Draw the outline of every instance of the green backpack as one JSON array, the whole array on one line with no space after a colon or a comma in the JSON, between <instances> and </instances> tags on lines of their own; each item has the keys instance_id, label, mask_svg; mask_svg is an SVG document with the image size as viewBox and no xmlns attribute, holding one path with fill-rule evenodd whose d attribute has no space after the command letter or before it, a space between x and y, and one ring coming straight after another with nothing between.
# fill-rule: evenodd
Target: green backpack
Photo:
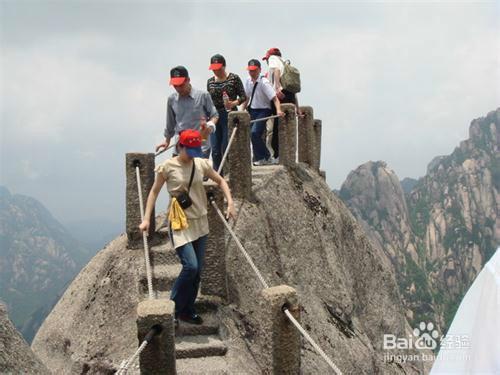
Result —
<instances>
[{"instance_id":1,"label":"green backpack","mask_svg":"<svg viewBox=\"0 0 500 375\"><path fill-rule=\"evenodd\" d=\"M280 78L281 85L283 89L290 92L294 94L301 92L300 74L299 70L290 64L290 60L285 60L287 61L282 61L284 66L284 70Z\"/></svg>"}]
</instances>

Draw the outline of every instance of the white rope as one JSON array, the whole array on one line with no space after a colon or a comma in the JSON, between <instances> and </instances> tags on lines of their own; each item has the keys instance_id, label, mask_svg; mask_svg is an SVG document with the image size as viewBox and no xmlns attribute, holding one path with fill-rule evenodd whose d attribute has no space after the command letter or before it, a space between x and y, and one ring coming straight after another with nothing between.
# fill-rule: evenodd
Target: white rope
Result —
<instances>
[{"instance_id":1,"label":"white rope","mask_svg":"<svg viewBox=\"0 0 500 375\"><path fill-rule=\"evenodd\" d=\"M257 268L239 240L236 235L227 222L224 216L216 204L214 200L211 200L211 203L220 218L236 243L238 247L245 257L256 274L265 289L269 287L259 270ZM288 309L284 309L285 314L304 337L306 338L319 354L335 372L338 375L342 375L342 373L329 357L325 353L303 328L300 324L291 314Z\"/></svg>"},{"instance_id":2,"label":"white rope","mask_svg":"<svg viewBox=\"0 0 500 375\"><path fill-rule=\"evenodd\" d=\"M277 118L281 116L279 115L274 115L270 116L262 118L255 119L250 121L250 124L252 124L256 122L264 121L268 121L266 120Z\"/></svg>"},{"instance_id":3,"label":"white rope","mask_svg":"<svg viewBox=\"0 0 500 375\"><path fill-rule=\"evenodd\" d=\"M335 372L338 375L342 375L342 372L340 370L333 362L324 352L321 348L311 337L303 328L297 320L293 316L287 308L285 307L284 312L289 319L303 336L305 337L318 353L327 363Z\"/></svg>"},{"instance_id":4,"label":"white rope","mask_svg":"<svg viewBox=\"0 0 500 375\"><path fill-rule=\"evenodd\" d=\"M147 231L142 231L144 247L145 262L146 266L146 271L148 290L149 299L154 299L154 295L152 281L152 276L150 260L149 253L149 249L147 237ZM144 219L144 210L142 193L140 173L139 167L137 164L136 169L136 176L138 191L140 208L141 220L142 222Z\"/></svg>"},{"instance_id":5,"label":"white rope","mask_svg":"<svg viewBox=\"0 0 500 375\"><path fill-rule=\"evenodd\" d=\"M231 146L233 142L238 128L236 127L234 127L229 141L225 151L217 172L220 174L222 170L223 166L225 162Z\"/></svg>"},{"instance_id":6,"label":"white rope","mask_svg":"<svg viewBox=\"0 0 500 375\"><path fill-rule=\"evenodd\" d=\"M231 235L238 247L245 257L256 274L258 278L264 287L265 288L269 287L262 275L253 262L251 258L244 248L239 240L227 222L224 216L214 201L212 199L211 203L215 209L219 216Z\"/></svg>"},{"instance_id":7,"label":"white rope","mask_svg":"<svg viewBox=\"0 0 500 375\"><path fill-rule=\"evenodd\" d=\"M136 359L145 348L148 343L145 339L133 355L127 360L122 361L122 362L119 369L116 373L116 375L126 375L129 367Z\"/></svg>"}]
</instances>

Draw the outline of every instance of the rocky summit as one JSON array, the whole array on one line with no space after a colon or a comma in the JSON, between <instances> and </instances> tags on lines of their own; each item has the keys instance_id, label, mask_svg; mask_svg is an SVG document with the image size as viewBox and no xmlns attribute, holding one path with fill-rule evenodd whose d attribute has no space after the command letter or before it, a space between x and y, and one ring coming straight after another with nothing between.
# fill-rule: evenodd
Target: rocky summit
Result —
<instances>
[{"instance_id":1,"label":"rocky summit","mask_svg":"<svg viewBox=\"0 0 500 375\"><path fill-rule=\"evenodd\" d=\"M237 200L238 219L230 224L270 286L285 284L297 289L301 324L344 373L419 373L425 369L421 362L400 364L384 360L383 335L388 333L405 338L411 330L406 318L392 265L385 253L371 242L345 204L332 192L318 172L300 163L287 168L280 166L253 168L252 200ZM51 371L58 374L82 373L91 374L111 373L137 349L137 304L146 298L143 250L127 248L127 236L121 235L98 253L73 281L41 327L32 344L33 350ZM225 246L219 250L226 252L227 300L208 295L200 295L197 302L198 310L205 319L201 327L180 323L175 340L177 372L181 374L261 374L260 359L266 352L266 343L261 340L258 310L262 309L260 295L262 288L252 270L232 240L227 236ZM175 253L165 236L151 246L155 293L157 298L168 298L169 291L180 267ZM307 341L301 340L301 372L309 374L325 374L332 371ZM139 372L136 362L131 368L132 373ZM162 215L157 217L157 228L161 227Z\"/></svg>"}]
</instances>

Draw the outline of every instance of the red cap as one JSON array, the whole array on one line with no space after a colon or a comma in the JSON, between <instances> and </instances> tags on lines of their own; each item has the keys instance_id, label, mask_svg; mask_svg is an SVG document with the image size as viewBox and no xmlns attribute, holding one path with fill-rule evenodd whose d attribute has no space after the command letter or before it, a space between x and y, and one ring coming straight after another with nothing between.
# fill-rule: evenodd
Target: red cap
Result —
<instances>
[{"instance_id":1,"label":"red cap","mask_svg":"<svg viewBox=\"0 0 500 375\"><path fill-rule=\"evenodd\" d=\"M184 146L187 147L192 148L197 147L201 147L202 143L200 131L192 129L187 129L182 131L179 135L179 143Z\"/></svg>"},{"instance_id":2,"label":"red cap","mask_svg":"<svg viewBox=\"0 0 500 375\"><path fill-rule=\"evenodd\" d=\"M267 51L265 56L261 59L264 60L270 59L268 58L273 55L277 55L281 54L279 48L274 47L272 48L271 48Z\"/></svg>"}]
</instances>

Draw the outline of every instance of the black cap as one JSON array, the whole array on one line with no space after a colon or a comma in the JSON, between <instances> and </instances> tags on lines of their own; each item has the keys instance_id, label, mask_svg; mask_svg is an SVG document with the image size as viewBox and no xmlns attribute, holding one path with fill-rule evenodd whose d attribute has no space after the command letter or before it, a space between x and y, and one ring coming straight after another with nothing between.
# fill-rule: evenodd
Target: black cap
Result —
<instances>
[{"instance_id":1,"label":"black cap","mask_svg":"<svg viewBox=\"0 0 500 375\"><path fill-rule=\"evenodd\" d=\"M261 68L261 64L259 60L255 59L250 59L248 63L247 70L255 70L259 68Z\"/></svg>"},{"instance_id":2,"label":"black cap","mask_svg":"<svg viewBox=\"0 0 500 375\"><path fill-rule=\"evenodd\" d=\"M224 57L222 55L218 54L215 55L210 58L210 63L209 70L217 70L224 66L226 66L226 62Z\"/></svg>"},{"instance_id":3,"label":"black cap","mask_svg":"<svg viewBox=\"0 0 500 375\"><path fill-rule=\"evenodd\" d=\"M172 85L181 85L189 75L187 69L183 66L177 66L173 68L172 68L170 72L170 78L171 76L170 83Z\"/></svg>"}]
</instances>

